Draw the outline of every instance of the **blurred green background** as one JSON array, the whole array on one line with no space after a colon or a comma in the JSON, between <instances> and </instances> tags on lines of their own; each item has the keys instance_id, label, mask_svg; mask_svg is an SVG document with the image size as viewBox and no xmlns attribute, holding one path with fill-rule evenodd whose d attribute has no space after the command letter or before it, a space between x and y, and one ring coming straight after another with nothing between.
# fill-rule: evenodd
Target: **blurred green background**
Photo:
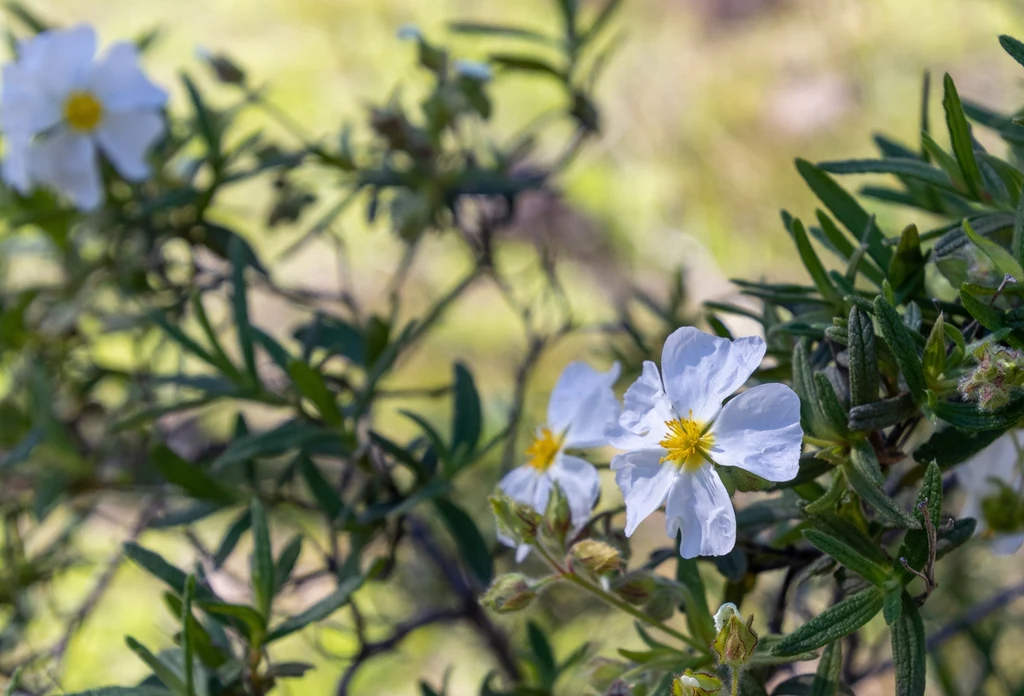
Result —
<instances>
[{"instance_id":1,"label":"blurred green background","mask_svg":"<svg viewBox=\"0 0 1024 696\"><path fill-rule=\"evenodd\" d=\"M724 296L728 277L790 278L802 272L777 215L781 206L805 217L813 213L812 198L791 164L795 156L816 160L869 155L875 128L916 144L922 73L953 73L963 96L1009 111L1022 103L1021 70L998 48L997 34L1024 35L1024 4L1016 0L626 0L616 23L622 38L598 91L603 115L602 138L583 152L562 181L565 201L540 200L521 225L522 249L514 245L503 260L528 276L536 265L530 241L545 235L556 240L575 311L589 320L611 319L624 288L633 283L664 295L671 270L681 263L691 268L690 289L698 300ZM255 83L266 83L270 100L311 133L328 133L385 99L399 83L414 91L412 47L395 39L398 27L413 22L432 38L445 38L446 21L467 19L545 27L552 23L549 3L541 0L36 0L28 6L48 19L64 24L92 22L105 43L160 28L163 34L145 59L157 82L174 86L182 69L205 77L196 49L227 53L246 69ZM456 308L445 326L404 370L404 383L431 387L448 378L432 372L431 366L462 358L475 365L493 430L511 398L512 368L523 349L518 321L494 290L481 287ZM157 605L158 590L133 567L123 567L98 610L72 644L63 674L53 676L67 691L110 682L126 683L143 670L121 643L126 632L151 645L165 639L172 618ZM398 257L399 246L384 229L368 229L355 210L335 228L352 264L345 273L315 244L274 268L283 284L334 289L342 283L371 308ZM453 683L472 689L489 667L474 658L470 634L451 629L432 629L415 634L397 654L374 662L355 683L361 694L414 694L416 673L439 678L454 663ZM310 181L320 199L300 225L264 232L269 195L266 181L238 191L218 210L272 259L338 199L329 181ZM322 666L306 678L284 683L282 693L329 693L353 644L340 629L295 637L280 656L313 660ZM109 557L132 516L130 501L114 502L83 555L81 570L60 581L56 614L78 606L98 563ZM545 109L553 95L518 77L499 82L496 128L508 131ZM450 286L468 261L452 242L432 240L408 285L434 295ZM584 639L613 637L626 620L589 614L564 626L554 640L563 655ZM546 390L565 361L594 347L576 341L549 355L531 386L534 412L544 407ZM399 621L410 611L403 596L362 594L367 613ZM268 300L254 307L255 323L276 328L288 311ZM899 210L871 205L889 230L908 219ZM662 543L660 524L650 523L640 538L641 549ZM473 41L452 41L465 58L480 57ZM174 555L170 540L147 536L147 542ZM482 488L466 506L483 516ZM172 87L172 110L185 106L177 87ZM210 525L208 543L214 543L223 518ZM251 128L278 126L253 115ZM226 598L234 592L230 576L222 578ZM523 622L515 616L503 623L515 631ZM49 635L29 637L44 645Z\"/></svg>"}]
</instances>

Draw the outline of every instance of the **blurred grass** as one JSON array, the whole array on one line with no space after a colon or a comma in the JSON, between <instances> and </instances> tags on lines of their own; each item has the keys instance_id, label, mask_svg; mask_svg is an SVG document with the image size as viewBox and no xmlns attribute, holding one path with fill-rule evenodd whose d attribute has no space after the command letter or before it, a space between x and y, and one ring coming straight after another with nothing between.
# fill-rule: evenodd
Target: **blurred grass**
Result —
<instances>
[{"instance_id":1,"label":"blurred grass","mask_svg":"<svg viewBox=\"0 0 1024 696\"><path fill-rule=\"evenodd\" d=\"M632 0L618 19L625 37L599 89L604 117L604 137L575 163L564 182L567 196L611 237L618 267L627 279L654 286L674 265L694 259L687 236L701 241L727 276L791 277L797 265L777 215L781 206L807 218L816 205L791 165L795 155L815 160L869 155L875 128L916 143L921 74L952 72L963 95L1004 108L1015 108L1021 101L1021 70L998 49L997 33L1024 34L1024 14L1013 0L700 0ZM146 60L159 81L170 86L180 70L201 71L194 50L200 46L234 56L257 82L267 81L271 100L313 133L329 133L383 99L399 81L408 81L412 49L394 38L398 26L414 22L435 38L451 19L510 20L545 27L551 12L544 0L489 1L442 0L36 0L31 8L61 23L92 22L106 42L162 27L163 37ZM517 321L492 291L481 290L469 296L428 346L405 366L403 380L433 386L448 379L433 368L453 357L473 361L489 400L489 422L500 420L511 389L510 368L521 350ZM153 604L159 590L133 568L125 567L91 622L73 643L61 684L68 691L143 674L120 642L127 631L157 649L172 620ZM485 670L467 634L448 630L418 634L403 646L402 655L376 661L357 680L358 693L412 694L411 676L420 671L439 678L449 663L457 662L454 694L466 693ZM357 270L350 279L358 294L373 302L396 259L397 244L382 230L369 231L354 217L340 227ZM581 315L595 319L611 317L614 298L588 264L569 262L566 272ZM453 244L439 239L428 244L430 268L417 268L409 284L441 293L467 263ZM499 88L499 128L508 128L536 113L548 96L517 79ZM335 266L313 249L279 271L283 278L330 288L338 282ZM563 654L584 638L619 635L629 623L615 615L597 629L592 615L563 627L556 640ZM220 211L252 238L266 209L248 190L230 198ZM340 669L338 660L321 660L321 669L284 687L282 693L329 693ZM546 387L568 357L586 353L586 343L574 342L542 363L533 403L543 406ZM401 616L405 599L394 595L365 599L385 616ZM82 596L90 583L77 573L57 583L62 597ZM99 534L83 554L98 562L114 550L109 536ZM879 220L891 229L908 220L904 213L878 205ZM530 269L533 253L523 246L505 257L514 268ZM342 654L352 648L342 633L327 633L324 646ZM286 658L312 655L307 635L293 639ZM290 240L287 232L256 240L261 249L281 249ZM934 100L932 122L941 124L941 110ZM172 109L184 111L184 102L176 91ZM464 54L473 58L478 47L467 41ZM521 618L502 621L521 630ZM269 307L262 319L284 309ZM320 207L334 203L327 193Z\"/></svg>"}]
</instances>

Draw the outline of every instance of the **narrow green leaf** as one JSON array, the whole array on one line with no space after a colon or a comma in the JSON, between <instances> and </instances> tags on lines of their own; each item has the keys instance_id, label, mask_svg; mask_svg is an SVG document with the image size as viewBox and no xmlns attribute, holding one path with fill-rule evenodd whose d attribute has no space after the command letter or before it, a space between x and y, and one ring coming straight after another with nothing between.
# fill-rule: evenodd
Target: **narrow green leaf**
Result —
<instances>
[{"instance_id":1,"label":"narrow green leaf","mask_svg":"<svg viewBox=\"0 0 1024 696\"><path fill-rule=\"evenodd\" d=\"M192 631L190 619L193 619L192 612L192 603L196 585L196 580L194 574L188 574L182 598L183 605L181 614L182 628L182 636L181 641L183 653L185 696L196 696L193 663L194 656L192 640Z\"/></svg>"},{"instance_id":2,"label":"narrow green leaf","mask_svg":"<svg viewBox=\"0 0 1024 696\"><path fill-rule=\"evenodd\" d=\"M997 331L1005 326L1006 321L1004 312L991 306L977 297L972 293L968 283L964 283L960 290L960 297L963 305L971 315L983 326L991 331Z\"/></svg>"},{"instance_id":3,"label":"narrow green leaf","mask_svg":"<svg viewBox=\"0 0 1024 696\"><path fill-rule=\"evenodd\" d=\"M194 293L191 298L192 311L200 325L212 350L211 356L216 360L222 373L236 383L240 381L240 373L224 350L208 316L199 293Z\"/></svg>"},{"instance_id":4,"label":"narrow green leaf","mask_svg":"<svg viewBox=\"0 0 1024 696\"><path fill-rule=\"evenodd\" d=\"M471 517L458 505L446 498L436 498L433 502L446 528L456 543L461 557L482 588L486 588L493 579L494 571L491 553L485 540Z\"/></svg>"},{"instance_id":5,"label":"narrow green leaf","mask_svg":"<svg viewBox=\"0 0 1024 696\"><path fill-rule=\"evenodd\" d=\"M943 79L944 89L943 105L953 152L962 173L968 189L975 198L980 198L984 187L980 170L975 155L973 141L969 125L963 110L957 90L951 76L947 73Z\"/></svg>"},{"instance_id":6,"label":"narrow green leaf","mask_svg":"<svg viewBox=\"0 0 1024 696\"><path fill-rule=\"evenodd\" d=\"M123 547L125 555L139 566L165 583L177 594L181 594L184 590L187 577L185 573L169 563L160 555L141 546L134 542L126 542Z\"/></svg>"},{"instance_id":7,"label":"narrow green leaf","mask_svg":"<svg viewBox=\"0 0 1024 696\"><path fill-rule=\"evenodd\" d=\"M304 454L300 454L298 459L299 469L302 476L320 508L330 520L337 520L344 510L345 505L339 494L323 475L311 458Z\"/></svg>"},{"instance_id":8,"label":"narrow green leaf","mask_svg":"<svg viewBox=\"0 0 1024 696\"><path fill-rule=\"evenodd\" d=\"M455 33L482 36L491 36L520 39L543 45L550 45L556 42L553 38L530 29L511 26L488 24L464 21L448 23L449 29Z\"/></svg>"},{"instance_id":9,"label":"narrow green leaf","mask_svg":"<svg viewBox=\"0 0 1024 696\"><path fill-rule=\"evenodd\" d=\"M880 587L891 577L890 568L877 563L872 559L863 555L856 549L844 542L844 540L818 529L807 529L803 531L804 537L817 548L826 553L842 565L856 573L873 584Z\"/></svg>"},{"instance_id":10,"label":"narrow green leaf","mask_svg":"<svg viewBox=\"0 0 1024 696\"><path fill-rule=\"evenodd\" d=\"M979 234L975 231L968 220L964 218L962 225L965 233L970 241L982 251L993 263L1000 274L1009 275L1016 279L1024 278L1024 271L1012 253L990 239ZM1014 233L1016 237L1016 223Z\"/></svg>"},{"instance_id":11,"label":"narrow green leaf","mask_svg":"<svg viewBox=\"0 0 1024 696\"><path fill-rule=\"evenodd\" d=\"M810 696L836 696L840 686L843 662L842 653L842 640L837 640L828 645L819 662L810 691Z\"/></svg>"},{"instance_id":12,"label":"narrow green leaf","mask_svg":"<svg viewBox=\"0 0 1024 696\"><path fill-rule=\"evenodd\" d=\"M551 688L557 675L557 665L552 648L543 631L532 620L527 623L527 636L533 658L533 662L537 669L540 682L546 690Z\"/></svg>"},{"instance_id":13,"label":"narrow green leaf","mask_svg":"<svg viewBox=\"0 0 1024 696\"><path fill-rule=\"evenodd\" d=\"M894 157L876 160L867 159L824 162L818 165L823 171L835 174L861 174L870 173L893 174L921 181L939 188L953 192L957 190L945 172L915 158L905 158Z\"/></svg>"},{"instance_id":14,"label":"narrow green leaf","mask_svg":"<svg viewBox=\"0 0 1024 696\"><path fill-rule=\"evenodd\" d=\"M851 462L843 468L852 487L863 500L875 510L881 520L890 526L903 528L914 529L920 526L918 520L890 498L885 493L866 467L857 466Z\"/></svg>"},{"instance_id":15,"label":"narrow green leaf","mask_svg":"<svg viewBox=\"0 0 1024 696\"><path fill-rule=\"evenodd\" d=\"M801 416L807 430L819 437L828 438L834 437L836 433L832 431L828 419L823 410L813 370L810 363L806 347L802 341L794 346L792 357L793 387L800 399Z\"/></svg>"},{"instance_id":16,"label":"narrow green leaf","mask_svg":"<svg viewBox=\"0 0 1024 696\"><path fill-rule=\"evenodd\" d=\"M181 488L193 497L202 500L207 500L226 505L237 501L234 492L209 475L205 470L185 460L163 445L158 445L151 453L151 459L158 472L169 482Z\"/></svg>"},{"instance_id":17,"label":"narrow green leaf","mask_svg":"<svg viewBox=\"0 0 1024 696\"><path fill-rule=\"evenodd\" d=\"M847 327L849 354L849 376L851 405L855 407L877 401L879 392L879 382L876 340L872 319L861 309L855 305L850 308Z\"/></svg>"},{"instance_id":18,"label":"narrow green leaf","mask_svg":"<svg viewBox=\"0 0 1024 696\"><path fill-rule=\"evenodd\" d=\"M944 316L940 312L933 326L925 346L922 363L927 379L933 381L938 380L945 370L946 360L946 334Z\"/></svg>"},{"instance_id":19,"label":"narrow green leaf","mask_svg":"<svg viewBox=\"0 0 1024 696\"><path fill-rule=\"evenodd\" d=\"M335 427L340 427L342 423L342 415L337 403L335 395L330 392L322 376L303 360L291 360L288 365L288 373L293 383L300 394L314 404L324 421L329 425Z\"/></svg>"},{"instance_id":20,"label":"narrow green leaf","mask_svg":"<svg viewBox=\"0 0 1024 696\"><path fill-rule=\"evenodd\" d=\"M813 515L819 515L833 511L836 505L842 498L847 486L846 479L841 468L836 468L831 479L829 486L825 493L817 499L807 505L805 509L808 514Z\"/></svg>"},{"instance_id":21,"label":"narrow green leaf","mask_svg":"<svg viewBox=\"0 0 1024 696\"><path fill-rule=\"evenodd\" d=\"M195 114L197 129L206 145L210 162L215 171L219 171L223 161L223 156L221 148L220 131L216 122L216 116L208 109L199 91L189 76L183 73L181 77L191 100Z\"/></svg>"},{"instance_id":22,"label":"narrow green leaf","mask_svg":"<svg viewBox=\"0 0 1024 696\"><path fill-rule=\"evenodd\" d=\"M874 302L875 313L884 339L891 349L911 393L918 399L923 398L926 387L922 365L915 343L897 311L883 296L877 296Z\"/></svg>"},{"instance_id":23,"label":"narrow green leaf","mask_svg":"<svg viewBox=\"0 0 1024 696\"><path fill-rule=\"evenodd\" d=\"M841 437L847 435L848 421L848 414L845 408L841 404L832 384L824 373L819 372L814 374L821 409L832 431Z\"/></svg>"},{"instance_id":24,"label":"narrow green leaf","mask_svg":"<svg viewBox=\"0 0 1024 696\"><path fill-rule=\"evenodd\" d=\"M691 635L705 644L709 645L713 642L716 635L714 620L707 603L706 592L705 588L696 559L677 558L676 579L683 589L683 602L687 622Z\"/></svg>"},{"instance_id":25,"label":"narrow green leaf","mask_svg":"<svg viewBox=\"0 0 1024 696\"><path fill-rule=\"evenodd\" d=\"M456 363L454 370L454 410L451 440L451 450L453 458L466 457L474 451L477 445L482 428L482 420L480 399L471 373L460 363Z\"/></svg>"},{"instance_id":26,"label":"narrow green leaf","mask_svg":"<svg viewBox=\"0 0 1024 696\"><path fill-rule=\"evenodd\" d=\"M214 556L213 562L215 568L220 568L234 550L242 536L250 528L251 518L250 510L246 509L235 519L226 532Z\"/></svg>"},{"instance_id":27,"label":"narrow green leaf","mask_svg":"<svg viewBox=\"0 0 1024 696\"><path fill-rule=\"evenodd\" d=\"M999 41L1004 50L1015 60L1024 67L1024 43L1008 35L1000 35Z\"/></svg>"},{"instance_id":28,"label":"narrow green leaf","mask_svg":"<svg viewBox=\"0 0 1024 696\"><path fill-rule=\"evenodd\" d=\"M1016 207L1014 220L1012 241L1011 242L1011 252L1012 256L1019 266L1024 267L1024 195L1021 196ZM1024 282L1024 279L1019 279L1020 282Z\"/></svg>"},{"instance_id":29,"label":"narrow green leaf","mask_svg":"<svg viewBox=\"0 0 1024 696\"><path fill-rule=\"evenodd\" d=\"M948 471L953 467L966 461L986 448L1002 435L1004 431L997 429L982 431L968 431L960 430L954 427L947 427L937 431L931 438L920 446L914 453L915 460L924 464L934 462L938 465L941 471Z\"/></svg>"},{"instance_id":30,"label":"narrow green leaf","mask_svg":"<svg viewBox=\"0 0 1024 696\"><path fill-rule=\"evenodd\" d=\"M974 432L992 430L1003 431L1016 425L1024 416L1024 398L1017 398L1005 407L992 412L981 412L974 403L939 402L935 409L936 416L957 428L961 430Z\"/></svg>"},{"instance_id":31,"label":"narrow green leaf","mask_svg":"<svg viewBox=\"0 0 1024 696\"><path fill-rule=\"evenodd\" d=\"M829 277L827 272L813 248L802 222L798 219L793 219L787 228L795 243L799 254L804 265L823 298L831 302L837 301L839 296Z\"/></svg>"},{"instance_id":32,"label":"narrow green leaf","mask_svg":"<svg viewBox=\"0 0 1024 696\"><path fill-rule=\"evenodd\" d=\"M264 643L268 644L300 630L311 623L322 621L327 618L347 603L352 593L356 591L362 584L365 576L355 575L344 580L328 595L311 606L304 611L285 620L273 628L267 635Z\"/></svg>"},{"instance_id":33,"label":"narrow green leaf","mask_svg":"<svg viewBox=\"0 0 1024 696\"><path fill-rule=\"evenodd\" d=\"M918 231L916 225L909 225L902 231L899 243L888 268L888 280L896 290L901 290L904 297L923 284L924 276L925 259L921 249Z\"/></svg>"},{"instance_id":34,"label":"narrow green leaf","mask_svg":"<svg viewBox=\"0 0 1024 696\"><path fill-rule=\"evenodd\" d=\"M956 158L948 154L934 139L929 133L922 132L921 136L922 146L930 158L934 159L939 166L945 171L952 181L959 187L967 188L962 172ZM960 196L967 196L965 192L961 191Z\"/></svg>"},{"instance_id":35,"label":"narrow green leaf","mask_svg":"<svg viewBox=\"0 0 1024 696\"><path fill-rule=\"evenodd\" d=\"M263 616L254 608L246 605L209 600L200 600L195 603L209 614L238 620L247 629L250 642L258 646L262 643L262 637L266 631L266 622Z\"/></svg>"},{"instance_id":36,"label":"narrow green leaf","mask_svg":"<svg viewBox=\"0 0 1024 696\"><path fill-rule=\"evenodd\" d=\"M891 626L891 637L894 669L895 673L895 696L923 696L926 688L926 642L923 624L917 605L907 593L902 593L902 612L900 618Z\"/></svg>"},{"instance_id":37,"label":"narrow green leaf","mask_svg":"<svg viewBox=\"0 0 1024 696\"><path fill-rule=\"evenodd\" d=\"M281 552L275 565L275 592L279 592L291 576L302 550L303 540L303 536L297 533L289 542Z\"/></svg>"},{"instance_id":38,"label":"narrow green leaf","mask_svg":"<svg viewBox=\"0 0 1024 696\"><path fill-rule=\"evenodd\" d=\"M841 601L810 620L791 634L787 636L774 648L773 653L779 656L790 656L822 647L850 634L865 624L882 609L882 591L875 587L870 587Z\"/></svg>"},{"instance_id":39,"label":"narrow green leaf","mask_svg":"<svg viewBox=\"0 0 1024 696\"><path fill-rule=\"evenodd\" d=\"M269 619L275 590L275 572L268 521L263 507L258 499L254 498L250 507L253 544L253 550L251 562L251 581L256 607L265 622Z\"/></svg>"},{"instance_id":40,"label":"narrow green leaf","mask_svg":"<svg viewBox=\"0 0 1024 696\"><path fill-rule=\"evenodd\" d=\"M941 525L940 518L943 498L941 469L935 462L931 462L927 467L916 502L914 513L923 528L908 531L900 548L899 555L907 561L911 568L922 570L929 556L929 541L924 526L924 516L923 509L927 508L931 523L937 527ZM904 583L909 582L913 577L907 570L902 570Z\"/></svg>"},{"instance_id":41,"label":"narrow green leaf","mask_svg":"<svg viewBox=\"0 0 1024 696\"><path fill-rule=\"evenodd\" d=\"M233 238L229 244L229 256L232 267L233 288L232 293L232 304L235 326L238 336L239 345L251 385L258 388L260 384L255 358L254 340L252 334L252 329L249 319L245 274L248 258L246 250L237 237Z\"/></svg>"},{"instance_id":42,"label":"narrow green leaf","mask_svg":"<svg viewBox=\"0 0 1024 696\"><path fill-rule=\"evenodd\" d=\"M182 696L187 696L186 684L173 667L152 652L133 637L128 636L124 639L128 647L152 670L154 675L171 691Z\"/></svg>"}]
</instances>

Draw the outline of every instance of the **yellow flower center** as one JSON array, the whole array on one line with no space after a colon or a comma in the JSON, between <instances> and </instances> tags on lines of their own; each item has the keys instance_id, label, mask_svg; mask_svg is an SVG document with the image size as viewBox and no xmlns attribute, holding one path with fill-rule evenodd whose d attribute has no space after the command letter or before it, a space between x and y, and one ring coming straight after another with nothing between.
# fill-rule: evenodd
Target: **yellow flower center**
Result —
<instances>
[{"instance_id":1,"label":"yellow flower center","mask_svg":"<svg viewBox=\"0 0 1024 696\"><path fill-rule=\"evenodd\" d=\"M541 429L530 446L526 450L526 454L529 459L527 463L542 472L547 470L552 465L557 454L560 451L563 437L554 435L550 429L545 427Z\"/></svg>"},{"instance_id":2,"label":"yellow flower center","mask_svg":"<svg viewBox=\"0 0 1024 696\"><path fill-rule=\"evenodd\" d=\"M94 130L99 123L103 115L103 107L96 97L92 93L85 91L73 91L68 97L64 105L64 117L66 121L73 129L86 132Z\"/></svg>"},{"instance_id":3,"label":"yellow flower center","mask_svg":"<svg viewBox=\"0 0 1024 696\"><path fill-rule=\"evenodd\" d=\"M658 444L668 452L659 462L671 461L678 467L685 467L690 471L694 471L702 465L714 443L714 436L709 432L705 432L705 425L693 419L690 411L691 418L666 421L668 433Z\"/></svg>"}]
</instances>

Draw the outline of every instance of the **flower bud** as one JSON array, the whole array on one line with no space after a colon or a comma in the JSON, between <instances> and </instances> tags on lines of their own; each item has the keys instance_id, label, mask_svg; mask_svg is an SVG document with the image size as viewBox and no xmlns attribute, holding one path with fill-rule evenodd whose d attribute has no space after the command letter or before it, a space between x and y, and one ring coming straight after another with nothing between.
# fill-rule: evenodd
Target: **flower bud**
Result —
<instances>
[{"instance_id":1,"label":"flower bud","mask_svg":"<svg viewBox=\"0 0 1024 696\"><path fill-rule=\"evenodd\" d=\"M544 518L544 526L547 533L561 544L563 544L572 526L571 514L567 498L561 488L556 483L552 487L545 511Z\"/></svg>"},{"instance_id":2,"label":"flower bud","mask_svg":"<svg viewBox=\"0 0 1024 696\"><path fill-rule=\"evenodd\" d=\"M612 585L613 591L629 603L639 605L646 603L650 598L657 588L657 583L653 575L646 571L637 571L618 578Z\"/></svg>"},{"instance_id":3,"label":"flower bud","mask_svg":"<svg viewBox=\"0 0 1024 696\"><path fill-rule=\"evenodd\" d=\"M976 350L974 355L979 364L969 373L962 378L959 384L959 392L967 399L976 402L980 410L987 411L996 410L1009 403L1011 399L1019 393L1024 384L1024 351L986 344Z\"/></svg>"},{"instance_id":4,"label":"flower bud","mask_svg":"<svg viewBox=\"0 0 1024 696\"><path fill-rule=\"evenodd\" d=\"M199 49L197 52L200 58L205 60L217 79L224 84L242 85L246 83L246 76L244 70L228 57L222 54L215 54L210 52L205 49Z\"/></svg>"},{"instance_id":5,"label":"flower bud","mask_svg":"<svg viewBox=\"0 0 1024 696\"><path fill-rule=\"evenodd\" d=\"M644 608L644 613L653 618L659 621L665 621L671 618L674 614L678 605L682 602L682 598L678 588L665 584L657 586Z\"/></svg>"},{"instance_id":6,"label":"flower bud","mask_svg":"<svg viewBox=\"0 0 1024 696\"><path fill-rule=\"evenodd\" d=\"M758 641L757 635L752 629L753 615L745 622L741 619L737 607L731 603L726 603L721 606L714 618L717 635L711 647L715 653L720 664L732 667L740 667L748 661L756 648Z\"/></svg>"},{"instance_id":7,"label":"flower bud","mask_svg":"<svg viewBox=\"0 0 1024 696\"><path fill-rule=\"evenodd\" d=\"M671 696L705 696L720 691L723 687L722 681L716 676L701 672L694 672L688 669L681 675L677 676L672 681Z\"/></svg>"},{"instance_id":8,"label":"flower bud","mask_svg":"<svg viewBox=\"0 0 1024 696\"><path fill-rule=\"evenodd\" d=\"M536 540L538 530L542 519L533 508L515 501L503 494L489 496L489 501L497 522L499 533L517 544L529 544Z\"/></svg>"},{"instance_id":9,"label":"flower bud","mask_svg":"<svg viewBox=\"0 0 1024 696\"><path fill-rule=\"evenodd\" d=\"M604 542L590 539L586 539L575 544L570 551L570 562L575 566L581 566L591 572L600 575L618 569L622 563L618 550Z\"/></svg>"},{"instance_id":10,"label":"flower bud","mask_svg":"<svg viewBox=\"0 0 1024 696\"><path fill-rule=\"evenodd\" d=\"M537 594L528 577L518 573L510 573L497 577L492 584L481 598L481 604L498 613L511 613L527 607L535 598Z\"/></svg>"}]
</instances>

